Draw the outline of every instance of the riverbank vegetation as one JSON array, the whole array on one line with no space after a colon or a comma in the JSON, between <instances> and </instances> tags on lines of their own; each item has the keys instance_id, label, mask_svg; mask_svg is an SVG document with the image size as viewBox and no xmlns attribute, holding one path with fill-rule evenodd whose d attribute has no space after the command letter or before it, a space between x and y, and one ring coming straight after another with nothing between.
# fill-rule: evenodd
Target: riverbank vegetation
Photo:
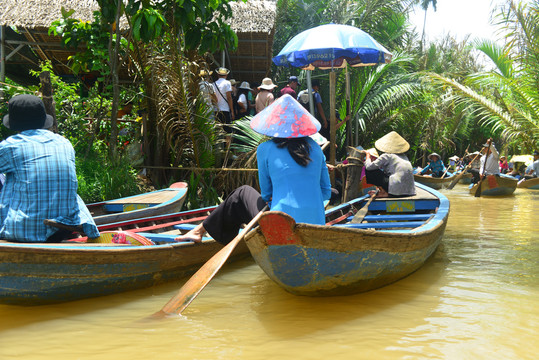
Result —
<instances>
[{"instance_id":1,"label":"riverbank vegetation","mask_svg":"<svg viewBox=\"0 0 539 360\"><path fill-rule=\"evenodd\" d=\"M235 144L228 148L223 140L225 136L199 92L199 70L217 67L214 55L225 49L232 50L238 45L238 39L226 21L231 17L230 1L169 0L158 2L127 0L122 2L98 0L99 10L90 22L74 19L67 9L51 27L51 32L62 36L63 46L70 48L83 47L71 60L70 65L74 75L94 74L94 83L68 83L55 76L46 62L41 68L51 73L59 132L71 140L76 150L81 195L85 201L95 201L133 194L141 191L141 173L159 188L176 181L187 181L190 185L188 205L192 208L214 204L231 189L243 183L256 184L256 172L233 170L257 167L253 151L263 138L253 133L247 125L248 117L236 123ZM502 33L503 44L489 39L467 39L460 42L448 36L429 43L408 22L409 13L419 2L423 9L436 5L436 1L402 0L278 0L273 49L274 56L297 33L315 26L331 22L356 26L367 32L393 53L392 63L380 66L348 69L351 84L349 107L346 100L345 71L338 71L336 93L338 114L343 119L350 109L350 126L355 130L349 144L371 147L376 139L395 129L411 143L409 156L414 165L425 165L426 155L432 152L440 153L444 158L478 150L487 138L493 137L497 148L506 154L530 153L539 145L539 3L508 1L496 10L494 18ZM297 75L305 85L306 72L293 68L280 68L273 66L270 75L276 83L285 83L289 75ZM321 80L325 111L329 115L328 71L314 70L311 77ZM23 88L9 80L4 88L7 99L17 93L38 91L33 87ZM346 153L346 130L343 126L337 133L338 155L342 158ZM120 123L115 115L127 103L134 103L134 109ZM118 72L128 68L133 80L132 84L119 84ZM222 166L232 170L218 171ZM10 134L3 128L3 137Z\"/></svg>"}]
</instances>

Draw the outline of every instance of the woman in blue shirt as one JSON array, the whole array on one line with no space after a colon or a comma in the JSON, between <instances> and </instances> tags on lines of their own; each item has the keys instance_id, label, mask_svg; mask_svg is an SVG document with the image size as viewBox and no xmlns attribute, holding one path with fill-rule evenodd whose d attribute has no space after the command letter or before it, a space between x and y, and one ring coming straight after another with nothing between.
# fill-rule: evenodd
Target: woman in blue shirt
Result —
<instances>
[{"instance_id":1,"label":"woman in blue shirt","mask_svg":"<svg viewBox=\"0 0 539 360\"><path fill-rule=\"evenodd\" d=\"M284 95L253 118L250 125L255 131L274 138L259 145L257 152L257 156L261 194L250 186L243 186L235 190L202 223L186 234L176 238L177 241L191 240L198 243L207 231L216 241L226 245L237 235L241 225L247 223L269 203L271 210L282 211L290 215L298 222L317 224L325 224L324 207L323 202L331 197L331 186L324 156L320 147L308 136L315 134L320 128L320 123L289 95Z\"/></svg>"},{"instance_id":2,"label":"woman in blue shirt","mask_svg":"<svg viewBox=\"0 0 539 360\"><path fill-rule=\"evenodd\" d=\"M428 156L429 163L425 168L421 170L420 175L424 175L429 170L431 171L432 175L432 177L436 177L438 178L442 177L446 170L445 166L442 161L440 156L436 153L433 153Z\"/></svg>"}]
</instances>

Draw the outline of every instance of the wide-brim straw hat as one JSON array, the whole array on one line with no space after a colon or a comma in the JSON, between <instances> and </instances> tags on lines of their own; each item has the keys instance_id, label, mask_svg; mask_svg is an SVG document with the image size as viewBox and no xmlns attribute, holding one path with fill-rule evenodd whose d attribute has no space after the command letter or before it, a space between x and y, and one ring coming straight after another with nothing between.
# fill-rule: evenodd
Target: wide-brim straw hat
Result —
<instances>
[{"instance_id":1,"label":"wide-brim straw hat","mask_svg":"<svg viewBox=\"0 0 539 360\"><path fill-rule=\"evenodd\" d=\"M371 148L367 150L364 152L368 152L370 155L378 158L379 156L379 155L375 148Z\"/></svg>"},{"instance_id":2,"label":"wide-brim straw hat","mask_svg":"<svg viewBox=\"0 0 539 360\"><path fill-rule=\"evenodd\" d=\"M316 134L320 130L321 126L320 122L313 116L296 100L291 96L287 94L280 97L252 118L250 125L252 129L261 134L272 137L283 138L296 138L305 137Z\"/></svg>"},{"instance_id":3,"label":"wide-brim straw hat","mask_svg":"<svg viewBox=\"0 0 539 360\"><path fill-rule=\"evenodd\" d=\"M244 81L244 83L243 81L239 87L239 89L253 90L250 88L250 84L248 82Z\"/></svg>"},{"instance_id":4,"label":"wide-brim straw hat","mask_svg":"<svg viewBox=\"0 0 539 360\"><path fill-rule=\"evenodd\" d=\"M211 71L207 71L209 70L202 69L199 74L200 77L209 76L213 74L213 72Z\"/></svg>"},{"instance_id":5,"label":"wide-brim straw hat","mask_svg":"<svg viewBox=\"0 0 539 360\"><path fill-rule=\"evenodd\" d=\"M217 68L215 72L219 75L228 75L230 73L230 69L229 71L228 69L224 67Z\"/></svg>"},{"instance_id":6,"label":"wide-brim straw hat","mask_svg":"<svg viewBox=\"0 0 539 360\"><path fill-rule=\"evenodd\" d=\"M455 156L450 157L449 160L458 161L459 159L459 157L455 155Z\"/></svg>"},{"instance_id":7,"label":"wide-brim straw hat","mask_svg":"<svg viewBox=\"0 0 539 360\"><path fill-rule=\"evenodd\" d=\"M391 153L398 154L403 153L409 150L410 146L408 142L401 136L396 132L392 131L376 141L375 144L376 149L385 153Z\"/></svg>"},{"instance_id":8,"label":"wide-brim straw hat","mask_svg":"<svg viewBox=\"0 0 539 360\"><path fill-rule=\"evenodd\" d=\"M27 94L20 95L16 95L9 100L8 107L8 114L3 117L3 124L8 128L15 131L21 131L39 129L49 129L53 124L53 117L47 114L42 99L36 96Z\"/></svg>"},{"instance_id":9,"label":"wide-brim straw hat","mask_svg":"<svg viewBox=\"0 0 539 360\"><path fill-rule=\"evenodd\" d=\"M265 78L262 80L262 84L258 87L258 89L273 90L278 85L273 84L272 80L269 78Z\"/></svg>"},{"instance_id":10,"label":"wide-brim straw hat","mask_svg":"<svg viewBox=\"0 0 539 360\"><path fill-rule=\"evenodd\" d=\"M439 158L437 159L441 159L441 156L439 154L435 153L430 153L432 154L428 155L428 159L431 160L433 159L431 158L435 156Z\"/></svg>"}]
</instances>

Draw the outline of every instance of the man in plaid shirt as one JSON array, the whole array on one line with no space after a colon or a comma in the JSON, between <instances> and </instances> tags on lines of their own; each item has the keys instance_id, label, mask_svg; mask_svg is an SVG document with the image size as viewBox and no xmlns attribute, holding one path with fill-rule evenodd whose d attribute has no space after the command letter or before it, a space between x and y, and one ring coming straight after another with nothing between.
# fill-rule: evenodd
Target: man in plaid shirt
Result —
<instances>
[{"instance_id":1,"label":"man in plaid shirt","mask_svg":"<svg viewBox=\"0 0 539 360\"><path fill-rule=\"evenodd\" d=\"M98 237L99 233L94 221L81 198L77 194L78 185L75 167L75 154L71 143L63 137L48 130L52 125L52 117L46 114L42 99L32 95L18 95L9 100L9 114L4 117L3 122L5 126L19 132L0 143L0 172L6 174L6 181L0 193L0 239L24 242L54 242L62 240L62 231L43 224L45 218L70 226L82 226L83 231L91 238Z\"/></svg>"}]
</instances>

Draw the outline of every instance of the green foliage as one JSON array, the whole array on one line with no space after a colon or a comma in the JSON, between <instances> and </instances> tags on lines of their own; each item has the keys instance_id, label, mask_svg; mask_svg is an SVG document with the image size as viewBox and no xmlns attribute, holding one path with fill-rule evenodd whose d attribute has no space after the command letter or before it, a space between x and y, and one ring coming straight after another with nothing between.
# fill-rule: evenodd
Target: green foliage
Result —
<instances>
[{"instance_id":1,"label":"green foliage","mask_svg":"<svg viewBox=\"0 0 539 360\"><path fill-rule=\"evenodd\" d=\"M257 148L258 145L268 139L267 137L254 131L250 126L251 116L247 116L243 118L234 122L232 126L235 130L233 135L234 141L231 147L234 150L241 153L247 153L252 151Z\"/></svg>"},{"instance_id":2,"label":"green foliage","mask_svg":"<svg viewBox=\"0 0 539 360\"><path fill-rule=\"evenodd\" d=\"M530 152L537 148L539 141L539 64L538 60L539 46L539 38L536 34L539 30L539 8L536 1L526 5L511 2L500 14L500 24L506 32L507 44L504 49L491 42L478 42L477 47L491 59L496 70L471 74L459 81L450 77L433 74L428 75L432 81L447 92L451 101L455 101L466 106L477 114L483 126L491 131L490 135L500 133L508 144L517 151Z\"/></svg>"},{"instance_id":3,"label":"green foliage","mask_svg":"<svg viewBox=\"0 0 539 360\"><path fill-rule=\"evenodd\" d=\"M216 178L209 172L197 173L191 172L188 185L188 191L185 206L188 209L194 209L211 206L218 204L223 200L219 196L213 183Z\"/></svg>"},{"instance_id":4,"label":"green foliage","mask_svg":"<svg viewBox=\"0 0 539 360\"><path fill-rule=\"evenodd\" d=\"M86 73L94 71L100 74L98 81L102 82L106 76L110 75L110 67L107 66L109 57L108 49L110 36L109 36L107 24L102 22L101 12L94 12L94 22L88 22L71 18L72 11L66 12L62 7L62 19L53 22L48 33L57 36L61 36L63 46L67 48L77 48L84 46L85 51L79 51L69 59L71 68L75 74ZM114 36L113 41L116 41Z\"/></svg>"},{"instance_id":5,"label":"green foliage","mask_svg":"<svg viewBox=\"0 0 539 360\"><path fill-rule=\"evenodd\" d=\"M137 183L137 176L136 172L131 166L129 161L125 158L120 158L115 161L108 160L104 155L97 152L93 152L87 158L77 158L76 162L77 170L77 177L79 185L78 193L86 203L96 202L134 195L140 193Z\"/></svg>"}]
</instances>

